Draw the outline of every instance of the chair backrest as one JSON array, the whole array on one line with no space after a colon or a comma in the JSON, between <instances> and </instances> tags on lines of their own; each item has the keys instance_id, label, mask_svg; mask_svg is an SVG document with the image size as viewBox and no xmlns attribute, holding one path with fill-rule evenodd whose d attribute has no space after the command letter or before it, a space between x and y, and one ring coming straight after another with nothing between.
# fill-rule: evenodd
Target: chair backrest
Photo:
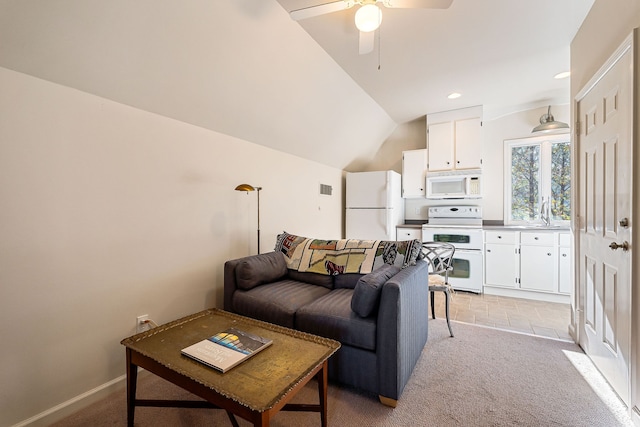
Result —
<instances>
[{"instance_id":1,"label":"chair backrest","mask_svg":"<svg viewBox=\"0 0 640 427\"><path fill-rule=\"evenodd\" d=\"M422 247L422 252L424 256L424 260L430 264L429 270L429 274L444 274L447 279L448 277L448 273L453 267L453 257L455 252L455 248L451 243L437 242L423 242Z\"/></svg>"}]
</instances>

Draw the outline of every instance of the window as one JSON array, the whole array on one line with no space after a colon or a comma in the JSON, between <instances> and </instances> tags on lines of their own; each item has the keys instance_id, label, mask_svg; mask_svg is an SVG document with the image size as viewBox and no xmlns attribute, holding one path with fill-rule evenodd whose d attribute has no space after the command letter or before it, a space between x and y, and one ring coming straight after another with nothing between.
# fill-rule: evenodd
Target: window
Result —
<instances>
[{"instance_id":1,"label":"window","mask_svg":"<svg viewBox=\"0 0 640 427\"><path fill-rule=\"evenodd\" d=\"M514 225L543 224L548 216L548 223L556 225L568 225L571 211L571 160L569 134L562 134L505 141L505 224Z\"/></svg>"}]
</instances>

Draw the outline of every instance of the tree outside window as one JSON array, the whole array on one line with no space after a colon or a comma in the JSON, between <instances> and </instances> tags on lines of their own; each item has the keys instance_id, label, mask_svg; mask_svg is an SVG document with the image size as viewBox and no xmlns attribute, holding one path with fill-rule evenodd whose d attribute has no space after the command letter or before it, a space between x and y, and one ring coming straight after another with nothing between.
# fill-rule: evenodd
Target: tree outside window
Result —
<instances>
[{"instance_id":1,"label":"tree outside window","mask_svg":"<svg viewBox=\"0 0 640 427\"><path fill-rule=\"evenodd\" d=\"M548 208L549 219L553 224L566 225L570 219L571 205L571 162L569 134L547 136L505 141L505 224L516 225L538 224L543 222L542 212Z\"/></svg>"}]
</instances>

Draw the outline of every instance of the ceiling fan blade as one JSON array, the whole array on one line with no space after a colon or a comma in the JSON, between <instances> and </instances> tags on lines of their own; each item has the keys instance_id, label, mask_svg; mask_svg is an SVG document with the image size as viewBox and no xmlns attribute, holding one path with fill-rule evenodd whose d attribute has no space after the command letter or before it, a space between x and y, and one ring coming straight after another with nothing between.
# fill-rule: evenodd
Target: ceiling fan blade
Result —
<instances>
[{"instance_id":1,"label":"ceiling fan blade","mask_svg":"<svg viewBox=\"0 0 640 427\"><path fill-rule=\"evenodd\" d=\"M450 7L453 1L454 0L382 0L382 2L386 7L393 8L418 8L441 9L446 9Z\"/></svg>"},{"instance_id":2,"label":"ceiling fan blade","mask_svg":"<svg viewBox=\"0 0 640 427\"><path fill-rule=\"evenodd\" d=\"M359 54L361 55L370 53L374 50L375 32L376 31L364 32L361 31L359 38Z\"/></svg>"},{"instance_id":3,"label":"ceiling fan blade","mask_svg":"<svg viewBox=\"0 0 640 427\"><path fill-rule=\"evenodd\" d=\"M328 3L323 4L304 8L291 11L289 16L295 21L330 13L346 9L352 7L354 3L350 1L339 0Z\"/></svg>"}]
</instances>

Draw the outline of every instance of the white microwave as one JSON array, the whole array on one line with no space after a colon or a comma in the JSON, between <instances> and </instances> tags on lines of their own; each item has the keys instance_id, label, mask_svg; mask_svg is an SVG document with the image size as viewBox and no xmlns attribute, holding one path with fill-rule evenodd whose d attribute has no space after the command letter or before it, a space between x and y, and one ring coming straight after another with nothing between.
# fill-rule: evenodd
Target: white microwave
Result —
<instances>
[{"instance_id":1,"label":"white microwave","mask_svg":"<svg viewBox=\"0 0 640 427\"><path fill-rule=\"evenodd\" d=\"M426 199L481 198L482 185L481 184L481 173L437 173L435 174L427 174L426 181Z\"/></svg>"}]
</instances>

